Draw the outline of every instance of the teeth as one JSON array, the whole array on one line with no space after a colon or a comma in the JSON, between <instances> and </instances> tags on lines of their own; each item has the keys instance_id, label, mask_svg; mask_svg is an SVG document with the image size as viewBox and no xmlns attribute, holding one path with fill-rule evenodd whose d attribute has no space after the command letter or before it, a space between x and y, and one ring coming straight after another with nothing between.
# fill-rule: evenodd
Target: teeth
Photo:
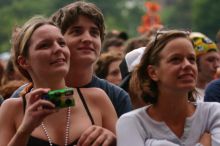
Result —
<instances>
[{"instance_id":1,"label":"teeth","mask_svg":"<svg viewBox=\"0 0 220 146\"><path fill-rule=\"evenodd\" d=\"M53 62L52 63L52 64L62 62L64 62L64 59L58 59Z\"/></svg>"}]
</instances>

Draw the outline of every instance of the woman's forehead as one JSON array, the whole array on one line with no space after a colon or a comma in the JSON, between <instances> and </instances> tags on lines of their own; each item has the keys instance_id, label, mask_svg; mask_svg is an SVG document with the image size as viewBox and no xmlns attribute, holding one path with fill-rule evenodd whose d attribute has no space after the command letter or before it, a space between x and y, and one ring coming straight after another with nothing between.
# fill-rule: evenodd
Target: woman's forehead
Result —
<instances>
[{"instance_id":1,"label":"woman's forehead","mask_svg":"<svg viewBox=\"0 0 220 146\"><path fill-rule=\"evenodd\" d=\"M195 53L194 48L193 50L193 46L191 42L191 41L186 38L177 38L175 39L174 39L168 42L163 48L161 52L162 53L168 54L175 53L179 53L188 52Z\"/></svg>"}]
</instances>

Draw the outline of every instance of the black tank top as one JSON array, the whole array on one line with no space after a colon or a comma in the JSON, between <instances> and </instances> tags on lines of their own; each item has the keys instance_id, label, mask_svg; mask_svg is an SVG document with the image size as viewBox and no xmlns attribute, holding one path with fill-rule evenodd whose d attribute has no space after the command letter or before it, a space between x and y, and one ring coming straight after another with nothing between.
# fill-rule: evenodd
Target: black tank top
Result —
<instances>
[{"instance_id":1,"label":"black tank top","mask_svg":"<svg viewBox=\"0 0 220 146\"><path fill-rule=\"evenodd\" d=\"M30 137L28 141L27 146L49 146L49 141L43 140L36 137L30 135ZM77 88L77 91L85 109L88 115L92 125L96 124L95 123L90 111L89 110L89 109L85 100L79 88ZM22 96L23 102L23 107L24 113L26 108L26 103L25 94ZM79 139L78 137L77 139L67 146L72 146L76 145ZM54 144L52 142L53 146L58 146L60 145Z\"/></svg>"}]
</instances>

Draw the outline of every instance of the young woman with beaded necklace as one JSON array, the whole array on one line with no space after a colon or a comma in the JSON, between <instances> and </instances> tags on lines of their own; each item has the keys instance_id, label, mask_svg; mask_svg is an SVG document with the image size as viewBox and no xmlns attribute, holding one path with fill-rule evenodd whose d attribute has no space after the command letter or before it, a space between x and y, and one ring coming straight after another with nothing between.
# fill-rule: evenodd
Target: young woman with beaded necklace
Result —
<instances>
[{"instance_id":1,"label":"young woman with beaded necklace","mask_svg":"<svg viewBox=\"0 0 220 146\"><path fill-rule=\"evenodd\" d=\"M115 135L115 124L117 119L117 115L111 102L106 96L105 92L100 89L95 88L79 89L80 88L74 89L74 93L73 97L75 101L75 106L61 109L56 109L54 104L41 98L43 94L51 90L66 88L65 82L64 78L68 72L69 66L70 52L59 29L55 24L44 18L40 17L34 17L24 24L13 43L14 60L19 70L32 84L32 86L27 87L22 98L15 98L6 100L3 104L0 111L0 145L17 146L32 146L36 145L45 146L51 146L62 145L66 146L73 145L79 145L78 140L84 131L93 125L99 126L101 130L107 129L110 133L103 135L92 134L96 138L96 142L86 141L84 144L96 146L103 145L115 145L116 140Z\"/></svg>"}]
</instances>

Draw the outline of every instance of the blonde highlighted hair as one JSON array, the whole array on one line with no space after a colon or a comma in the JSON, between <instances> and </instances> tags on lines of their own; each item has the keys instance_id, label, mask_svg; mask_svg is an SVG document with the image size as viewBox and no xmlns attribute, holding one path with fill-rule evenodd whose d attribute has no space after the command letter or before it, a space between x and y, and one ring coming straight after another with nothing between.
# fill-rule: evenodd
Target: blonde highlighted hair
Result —
<instances>
[{"instance_id":1,"label":"blonde highlighted hair","mask_svg":"<svg viewBox=\"0 0 220 146\"><path fill-rule=\"evenodd\" d=\"M51 25L56 26L53 22L46 18L42 16L34 16L29 20L21 27L16 29L16 30L13 35L14 37L12 41L12 49L13 57L14 57L13 61L16 66L23 76L24 75L29 81L33 81L32 80L28 72L19 65L18 60L17 60L19 56L23 56L24 58L28 58L29 54L30 38L31 40L32 35L35 31L35 30L41 26L48 24Z\"/></svg>"}]
</instances>

